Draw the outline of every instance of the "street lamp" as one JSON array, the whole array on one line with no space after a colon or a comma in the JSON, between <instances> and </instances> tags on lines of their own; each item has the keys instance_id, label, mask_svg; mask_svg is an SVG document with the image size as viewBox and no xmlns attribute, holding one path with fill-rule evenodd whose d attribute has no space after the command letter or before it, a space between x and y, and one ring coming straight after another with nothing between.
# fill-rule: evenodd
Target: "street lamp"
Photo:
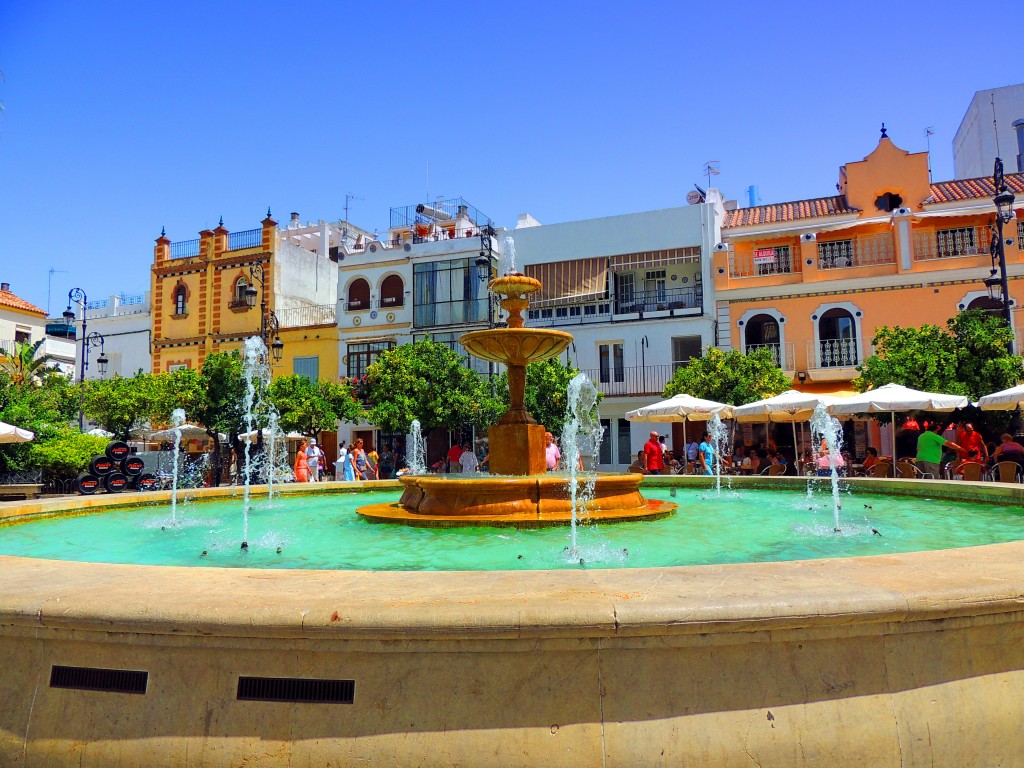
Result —
<instances>
[{"instance_id":1,"label":"street lamp","mask_svg":"<svg viewBox=\"0 0 1024 768\"><path fill-rule=\"evenodd\" d=\"M74 288L69 291L68 298L68 305L62 316L69 327L75 321L75 314L72 310L71 305L76 303L81 305L82 317L82 350L79 375L80 395L79 422L80 432L84 429L84 384L85 373L89 365L89 347L100 347L100 355L97 359L97 365L101 377L105 377L109 361L105 355L104 347L105 339L99 332L87 333L87 294L80 288Z\"/></svg>"},{"instance_id":2,"label":"street lamp","mask_svg":"<svg viewBox=\"0 0 1024 768\"><path fill-rule=\"evenodd\" d=\"M993 265L989 278L984 280L990 296L995 300L997 288L1001 311L1008 327L1013 331L1012 314L1012 302L1009 294L1003 231L1004 225L1010 222L1015 216L1013 209L1015 197L1008 187L1004 177L1003 161L998 156L994 162L993 185L995 193L992 203L996 206L995 229L990 247ZM1011 339L1011 354L1015 340Z\"/></svg>"},{"instance_id":3,"label":"street lamp","mask_svg":"<svg viewBox=\"0 0 1024 768\"><path fill-rule=\"evenodd\" d=\"M284 344L279 335L280 328L279 321L273 310L267 310L265 292L265 276L263 266L260 262L250 266L250 281L245 290L245 300L248 308L254 308L256 304L256 296L260 294L260 336L271 352L275 363L279 363L283 355ZM257 291L253 284L253 280L259 280L261 291ZM268 344L271 334L274 338L273 342Z\"/></svg>"}]
</instances>

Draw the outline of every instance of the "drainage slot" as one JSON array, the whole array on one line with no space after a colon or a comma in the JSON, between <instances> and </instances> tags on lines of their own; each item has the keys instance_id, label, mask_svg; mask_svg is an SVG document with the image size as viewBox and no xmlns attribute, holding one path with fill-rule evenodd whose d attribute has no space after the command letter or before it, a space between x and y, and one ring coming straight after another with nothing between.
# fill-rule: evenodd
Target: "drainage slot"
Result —
<instances>
[{"instance_id":1,"label":"drainage slot","mask_svg":"<svg viewBox=\"0 0 1024 768\"><path fill-rule=\"evenodd\" d=\"M51 671L50 688L58 688L121 693L146 694L148 681L148 672L140 671L78 667L53 665Z\"/></svg>"},{"instance_id":2,"label":"drainage slot","mask_svg":"<svg viewBox=\"0 0 1024 768\"><path fill-rule=\"evenodd\" d=\"M332 703L353 704L355 680L337 680L286 678L238 677L237 700L303 703Z\"/></svg>"}]
</instances>

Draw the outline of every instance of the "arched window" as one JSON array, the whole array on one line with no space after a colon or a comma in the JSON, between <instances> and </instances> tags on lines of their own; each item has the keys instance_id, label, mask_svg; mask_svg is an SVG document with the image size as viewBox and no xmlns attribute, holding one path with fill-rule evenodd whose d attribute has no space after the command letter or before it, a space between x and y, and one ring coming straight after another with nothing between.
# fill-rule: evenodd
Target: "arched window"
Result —
<instances>
[{"instance_id":1,"label":"arched window","mask_svg":"<svg viewBox=\"0 0 1024 768\"><path fill-rule=\"evenodd\" d=\"M176 287L174 295L175 315L183 315L187 314L186 307L187 290L185 285L180 285Z\"/></svg>"},{"instance_id":2,"label":"arched window","mask_svg":"<svg viewBox=\"0 0 1024 768\"><path fill-rule=\"evenodd\" d=\"M975 298L967 305L966 310L976 309L983 310L992 317L999 318L1003 318L1003 306L1001 300L986 295Z\"/></svg>"},{"instance_id":3,"label":"arched window","mask_svg":"<svg viewBox=\"0 0 1024 768\"><path fill-rule=\"evenodd\" d=\"M781 337L779 323L775 317L767 314L757 314L745 322L744 329L744 351L748 353L758 348L768 348L771 352L776 363L782 366L781 351Z\"/></svg>"},{"instance_id":4,"label":"arched window","mask_svg":"<svg viewBox=\"0 0 1024 768\"><path fill-rule=\"evenodd\" d=\"M349 286L348 290L347 309L353 310L370 309L370 289L369 284L364 278L356 278Z\"/></svg>"},{"instance_id":5,"label":"arched window","mask_svg":"<svg viewBox=\"0 0 1024 768\"><path fill-rule=\"evenodd\" d=\"M841 308L832 308L822 313L818 321L819 367L855 367L859 362L858 342L856 332L857 325L854 317L848 310Z\"/></svg>"},{"instance_id":6,"label":"arched window","mask_svg":"<svg viewBox=\"0 0 1024 768\"><path fill-rule=\"evenodd\" d=\"M248 283L246 277L240 277L235 281L232 304L234 306L244 306L246 303L246 290L248 287Z\"/></svg>"},{"instance_id":7,"label":"arched window","mask_svg":"<svg viewBox=\"0 0 1024 768\"><path fill-rule=\"evenodd\" d=\"M400 307L404 305L404 283L402 279L399 275L390 275L386 277L381 285L380 291L381 307Z\"/></svg>"}]
</instances>

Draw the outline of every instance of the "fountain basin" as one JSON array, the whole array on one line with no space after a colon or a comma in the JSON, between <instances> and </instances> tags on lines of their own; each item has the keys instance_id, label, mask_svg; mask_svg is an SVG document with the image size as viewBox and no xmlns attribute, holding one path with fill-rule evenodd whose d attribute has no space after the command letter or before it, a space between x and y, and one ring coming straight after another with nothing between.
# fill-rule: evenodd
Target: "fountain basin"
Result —
<instances>
[{"instance_id":1,"label":"fountain basin","mask_svg":"<svg viewBox=\"0 0 1024 768\"><path fill-rule=\"evenodd\" d=\"M483 475L471 477L445 476L408 476L401 478L404 493L398 503L368 505L357 510L362 517L375 522L389 522L423 526L448 527L476 525L527 528L569 524L572 520L572 508L567 477L552 474L523 477L496 477ZM658 500L647 500L638 492L643 476L636 474L599 474L595 481L593 502L589 502L581 518L583 522L620 522L658 519L670 515L678 507L675 503ZM580 490L585 484L585 480L577 480Z\"/></svg>"},{"instance_id":2,"label":"fountain basin","mask_svg":"<svg viewBox=\"0 0 1024 768\"><path fill-rule=\"evenodd\" d=\"M472 331L459 336L459 343L472 355L482 359L507 365L526 365L531 362L545 361L562 353L573 339L572 335L565 332L547 329L517 328Z\"/></svg>"},{"instance_id":3,"label":"fountain basin","mask_svg":"<svg viewBox=\"0 0 1024 768\"><path fill-rule=\"evenodd\" d=\"M643 765L804 766L860 763L874 766L1011 765L1024 750L1024 701L1013 694L1024 682L1024 542L970 548L847 559L604 571L460 572L271 571L108 565L0 556L0 765L54 766L415 764L420 765ZM240 700L241 677L353 680L352 704ZM899 494L1024 502L1020 486L878 479L850 485ZM53 665L144 671L149 676L145 693L130 695L50 686ZM0 517L57 513L81 503L76 499L0 505ZM670 477L652 485L707 485L706 479ZM155 498L87 499L95 507ZM773 478L777 486L802 487L797 478Z\"/></svg>"}]
</instances>

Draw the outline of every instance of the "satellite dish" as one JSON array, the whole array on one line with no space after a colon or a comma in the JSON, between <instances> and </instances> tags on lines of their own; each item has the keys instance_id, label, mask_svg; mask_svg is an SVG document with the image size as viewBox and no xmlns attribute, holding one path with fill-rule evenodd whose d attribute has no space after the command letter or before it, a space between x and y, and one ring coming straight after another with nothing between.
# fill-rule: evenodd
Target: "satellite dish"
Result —
<instances>
[{"instance_id":1,"label":"satellite dish","mask_svg":"<svg viewBox=\"0 0 1024 768\"><path fill-rule=\"evenodd\" d=\"M694 190L689 192L686 197L687 203L691 205L695 205L703 202L703 199L699 192Z\"/></svg>"}]
</instances>

